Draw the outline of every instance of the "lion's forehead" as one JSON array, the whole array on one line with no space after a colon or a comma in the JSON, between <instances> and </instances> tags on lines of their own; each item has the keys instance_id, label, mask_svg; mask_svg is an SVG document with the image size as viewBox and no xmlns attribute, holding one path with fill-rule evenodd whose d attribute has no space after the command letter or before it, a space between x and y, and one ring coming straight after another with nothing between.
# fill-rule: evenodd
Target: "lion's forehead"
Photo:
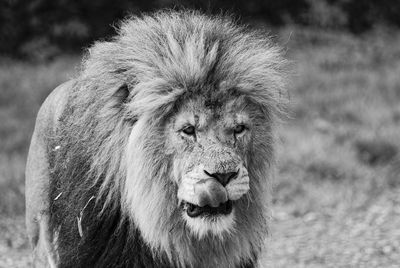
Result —
<instances>
[{"instance_id":1,"label":"lion's forehead","mask_svg":"<svg viewBox=\"0 0 400 268\"><path fill-rule=\"evenodd\" d=\"M211 100L205 96L194 99L190 99L182 104L175 116L175 125L181 125L185 123L189 123L199 128L206 128L212 124L223 127L228 127L233 125L236 123L240 123L249 122L251 118L252 110L247 108L249 107L246 102L242 97L228 96L218 102L218 105L210 105Z\"/></svg>"}]
</instances>

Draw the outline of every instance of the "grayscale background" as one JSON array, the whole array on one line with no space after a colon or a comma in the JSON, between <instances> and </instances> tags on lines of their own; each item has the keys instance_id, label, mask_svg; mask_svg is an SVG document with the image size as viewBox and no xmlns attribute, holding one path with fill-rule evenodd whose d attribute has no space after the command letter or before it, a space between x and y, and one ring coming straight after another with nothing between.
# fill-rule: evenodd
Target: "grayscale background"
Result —
<instances>
[{"instance_id":1,"label":"grayscale background","mask_svg":"<svg viewBox=\"0 0 400 268\"><path fill-rule=\"evenodd\" d=\"M136 1L122 0L71 1L63 0L0 0L0 267L28 267L30 251L24 228L24 172L29 141L39 107L51 90L77 73L81 57L87 47L95 40L108 38L114 34L118 20L129 14L136 14L164 8L186 8L199 9L211 14L229 13L236 14L241 21L255 27L267 27L277 43L284 47L286 57L293 61L294 73L289 93L291 102L290 118L279 128L279 150L278 175L274 183L272 231L268 241L264 267L399 267L400 261L400 1L396 0L216 0L202 1L140 0Z\"/></svg>"}]
</instances>

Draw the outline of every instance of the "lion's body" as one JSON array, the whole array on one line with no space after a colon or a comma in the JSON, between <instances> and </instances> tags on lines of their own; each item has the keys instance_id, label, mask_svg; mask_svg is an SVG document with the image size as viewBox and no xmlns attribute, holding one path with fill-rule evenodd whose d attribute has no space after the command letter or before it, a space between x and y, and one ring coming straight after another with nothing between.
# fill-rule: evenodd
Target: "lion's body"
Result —
<instances>
[{"instance_id":1,"label":"lion's body","mask_svg":"<svg viewBox=\"0 0 400 268\"><path fill-rule=\"evenodd\" d=\"M268 40L237 27L227 19L210 18L197 14L184 12L180 13L160 13L152 17L135 18L125 22L118 37L110 42L97 43L91 50L80 76L56 89L47 99L39 112L31 144L26 173L27 223L28 233L35 251L35 263L57 267L255 267L268 229L269 182L273 172L273 118L280 109L276 94L284 85L281 73L282 61L277 50L269 45ZM220 216L214 221L188 217L179 205L183 201L197 205L207 202L225 202L227 198L233 201L234 208L229 217ZM190 112L197 113L196 120L210 122L215 119L214 131L199 132L195 144L190 136L177 136L171 127ZM214 136L216 129L230 120L229 115L252 121L251 129L231 142L227 133ZM202 168L216 174L240 167L239 177L223 185L207 175L200 187L196 180L184 178L195 172L199 161ZM199 187L202 195L191 195L184 191L185 187Z\"/></svg>"}]
</instances>

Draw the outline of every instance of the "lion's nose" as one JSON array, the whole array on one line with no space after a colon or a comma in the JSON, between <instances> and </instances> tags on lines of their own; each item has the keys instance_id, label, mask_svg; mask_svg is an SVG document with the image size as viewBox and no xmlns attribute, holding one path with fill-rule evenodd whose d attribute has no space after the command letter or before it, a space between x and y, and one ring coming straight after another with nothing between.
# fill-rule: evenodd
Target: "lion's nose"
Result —
<instances>
[{"instance_id":1,"label":"lion's nose","mask_svg":"<svg viewBox=\"0 0 400 268\"><path fill-rule=\"evenodd\" d=\"M211 174L204 170L205 173L210 176L216 179L225 187L229 182L231 180L237 176L238 175L238 171L236 172L218 173L213 173Z\"/></svg>"}]
</instances>

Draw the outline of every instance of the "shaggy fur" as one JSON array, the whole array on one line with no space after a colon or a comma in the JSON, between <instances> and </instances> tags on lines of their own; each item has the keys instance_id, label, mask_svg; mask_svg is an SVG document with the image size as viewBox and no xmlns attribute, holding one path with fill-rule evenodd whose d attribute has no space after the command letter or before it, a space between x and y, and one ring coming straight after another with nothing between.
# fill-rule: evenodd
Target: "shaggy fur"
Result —
<instances>
[{"instance_id":1,"label":"shaggy fur","mask_svg":"<svg viewBox=\"0 0 400 268\"><path fill-rule=\"evenodd\" d=\"M56 130L48 137L51 178L49 198L50 206L50 230L55 236L59 267L252 267L256 265L268 228L269 183L273 172L273 123L282 110L282 90L285 86L284 63L279 50L272 45L265 34L237 26L230 18L209 17L193 12L161 12L150 16L134 17L123 22L117 36L111 41L97 43L91 47L83 65L82 71L73 84L71 93ZM193 234L183 219L177 198L177 186L171 179L175 155L166 150L167 121L190 100L201 97L215 107L241 95L247 104L253 107L253 115L257 120L257 129L253 137L246 161L250 179L250 193L235 202L235 229L218 238L210 234L200 238ZM83 230L81 238L78 226Z\"/></svg>"}]
</instances>

